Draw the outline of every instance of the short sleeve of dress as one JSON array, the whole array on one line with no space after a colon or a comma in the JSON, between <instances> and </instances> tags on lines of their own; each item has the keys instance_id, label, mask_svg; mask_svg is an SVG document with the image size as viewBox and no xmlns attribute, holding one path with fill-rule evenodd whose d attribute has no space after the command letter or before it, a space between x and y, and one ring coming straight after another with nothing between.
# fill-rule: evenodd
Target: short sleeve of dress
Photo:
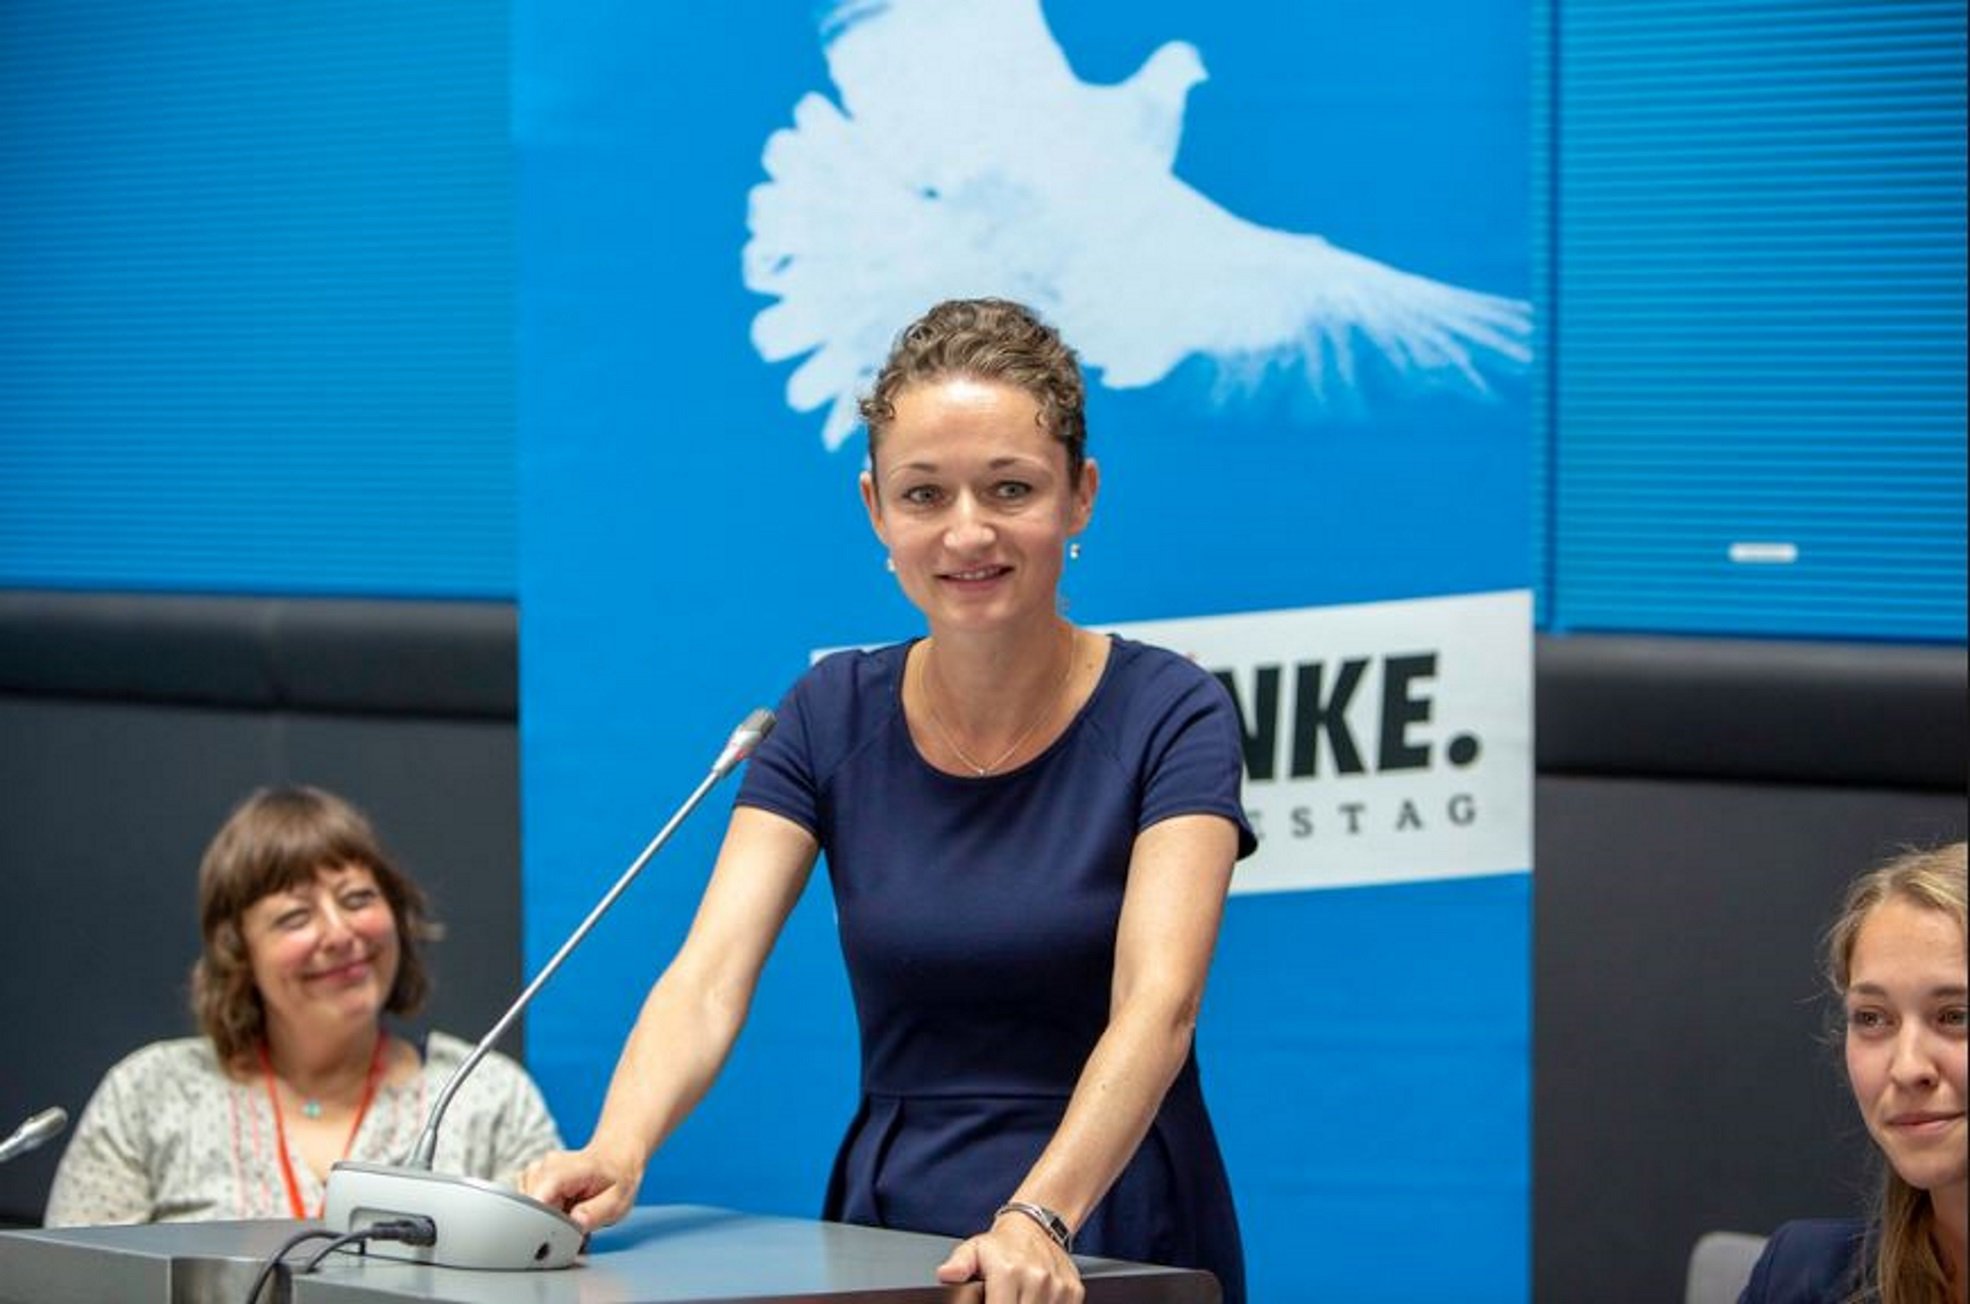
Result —
<instances>
[{"instance_id":1,"label":"short sleeve of dress","mask_svg":"<svg viewBox=\"0 0 1970 1304\"><path fill-rule=\"evenodd\" d=\"M778 706L776 726L751 757L735 804L759 807L787 818L825 842L829 823L830 782L847 757L879 735L884 722L899 712L898 683L909 645L899 644L871 651L852 650L831 654L814 665L799 679Z\"/></svg>"},{"instance_id":2,"label":"short sleeve of dress","mask_svg":"<svg viewBox=\"0 0 1970 1304\"><path fill-rule=\"evenodd\" d=\"M152 1219L154 1202L150 1172L146 1083L158 1066L157 1047L147 1047L126 1057L107 1073L88 1103L57 1168L44 1218L48 1227L141 1223Z\"/></svg>"},{"instance_id":3,"label":"short sleeve of dress","mask_svg":"<svg viewBox=\"0 0 1970 1304\"><path fill-rule=\"evenodd\" d=\"M761 808L782 816L813 832L819 832L819 789L810 741L809 699L815 690L814 682L821 667L817 667L795 683L777 707L775 727L750 758L734 804Z\"/></svg>"},{"instance_id":4,"label":"short sleeve of dress","mask_svg":"<svg viewBox=\"0 0 1970 1304\"><path fill-rule=\"evenodd\" d=\"M1257 840L1245 815L1241 795L1243 757L1241 734L1235 706L1224 686L1207 672L1175 654L1163 653L1164 661L1152 673L1143 700L1151 709L1145 746L1140 829L1179 815L1206 813L1223 815L1238 829L1238 858L1243 859L1257 849Z\"/></svg>"}]
</instances>

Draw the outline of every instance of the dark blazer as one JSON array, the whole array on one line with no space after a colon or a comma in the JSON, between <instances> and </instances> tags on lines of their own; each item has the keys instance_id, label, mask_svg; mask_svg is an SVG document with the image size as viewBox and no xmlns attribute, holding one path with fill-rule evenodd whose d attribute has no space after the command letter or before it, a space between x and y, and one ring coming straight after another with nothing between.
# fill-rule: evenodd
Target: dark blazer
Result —
<instances>
[{"instance_id":1,"label":"dark blazer","mask_svg":"<svg viewBox=\"0 0 1970 1304\"><path fill-rule=\"evenodd\" d=\"M1842 1304L1859 1285L1867 1227L1856 1219L1817 1219L1786 1222L1770 1237L1738 1304Z\"/></svg>"}]
</instances>

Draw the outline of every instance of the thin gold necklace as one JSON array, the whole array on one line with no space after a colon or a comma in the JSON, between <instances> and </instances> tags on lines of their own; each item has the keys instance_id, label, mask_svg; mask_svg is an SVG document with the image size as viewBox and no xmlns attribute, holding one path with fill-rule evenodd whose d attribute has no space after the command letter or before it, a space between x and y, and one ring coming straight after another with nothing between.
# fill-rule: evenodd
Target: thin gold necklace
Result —
<instances>
[{"instance_id":1,"label":"thin gold necklace","mask_svg":"<svg viewBox=\"0 0 1970 1304\"><path fill-rule=\"evenodd\" d=\"M1060 680L1039 711L1008 747L991 764L981 764L962 747L938 714L930 686L930 662L935 643L925 649L923 677L925 685L924 700L929 718L940 737L953 754L979 777L989 777L998 771L1028 740L1053 711L1063 697L1071 679L1075 661L1074 649L1076 641L1071 626L1068 632L1068 651L1065 668Z\"/></svg>"}]
</instances>

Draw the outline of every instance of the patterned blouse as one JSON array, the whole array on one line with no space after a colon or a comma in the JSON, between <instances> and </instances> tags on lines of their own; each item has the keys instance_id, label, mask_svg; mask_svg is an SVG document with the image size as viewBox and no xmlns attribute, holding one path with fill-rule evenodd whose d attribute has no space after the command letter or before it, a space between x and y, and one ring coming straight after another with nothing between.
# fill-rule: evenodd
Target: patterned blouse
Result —
<instances>
[{"instance_id":1,"label":"patterned blouse","mask_svg":"<svg viewBox=\"0 0 1970 1304\"><path fill-rule=\"evenodd\" d=\"M110 1070L90 1101L57 1169L46 1213L46 1226L292 1217L275 1140L275 1120L266 1087L259 1075L239 1081L221 1069L210 1041L201 1037L155 1042L133 1053ZM433 1167L439 1172L503 1181L562 1141L536 1086L517 1062L495 1052L482 1061L454 1096L439 1133ZM472 1046L434 1031L427 1038L422 1069L408 1082L381 1085L352 1145L349 1158L394 1163L408 1154L435 1098ZM299 1193L308 1210L320 1210L324 1187L289 1140L289 1155Z\"/></svg>"}]
</instances>

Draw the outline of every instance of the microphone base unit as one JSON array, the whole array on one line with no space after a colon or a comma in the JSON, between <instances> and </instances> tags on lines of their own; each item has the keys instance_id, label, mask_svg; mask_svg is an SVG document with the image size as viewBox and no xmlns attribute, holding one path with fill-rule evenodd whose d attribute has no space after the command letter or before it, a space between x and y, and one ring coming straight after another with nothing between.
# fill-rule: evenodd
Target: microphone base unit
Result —
<instances>
[{"instance_id":1,"label":"microphone base unit","mask_svg":"<svg viewBox=\"0 0 1970 1304\"><path fill-rule=\"evenodd\" d=\"M477 1179L391 1165L346 1161L333 1165L326 1186L324 1226L338 1233L359 1231L376 1223L399 1218L429 1218L437 1233L428 1247L385 1241L370 1242L369 1255L455 1268L516 1271L568 1267L585 1247L586 1231L564 1213L509 1188Z\"/></svg>"}]
</instances>

